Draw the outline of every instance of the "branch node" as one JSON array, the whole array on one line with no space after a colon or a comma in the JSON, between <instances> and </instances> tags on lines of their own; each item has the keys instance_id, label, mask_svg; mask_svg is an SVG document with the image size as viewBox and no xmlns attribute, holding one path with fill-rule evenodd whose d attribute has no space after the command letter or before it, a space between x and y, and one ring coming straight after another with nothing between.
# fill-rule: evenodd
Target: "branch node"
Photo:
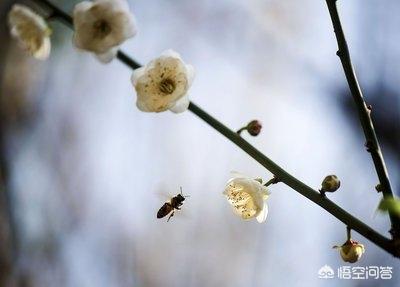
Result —
<instances>
[{"instance_id":1,"label":"branch node","mask_svg":"<svg viewBox=\"0 0 400 287\"><path fill-rule=\"evenodd\" d=\"M394 241L398 241L398 244L397 249L398 247L397 253L398 251L400 255L400 233L396 228L392 227L389 231L390 235L391 234Z\"/></svg>"},{"instance_id":2,"label":"branch node","mask_svg":"<svg viewBox=\"0 0 400 287\"><path fill-rule=\"evenodd\" d=\"M371 153L374 147L372 142L373 141L367 140L364 145L366 148L367 152Z\"/></svg>"},{"instance_id":3,"label":"branch node","mask_svg":"<svg viewBox=\"0 0 400 287\"><path fill-rule=\"evenodd\" d=\"M278 177L274 175L272 179L271 179L266 183L263 185L267 187L270 185L279 183L280 181Z\"/></svg>"},{"instance_id":4,"label":"branch node","mask_svg":"<svg viewBox=\"0 0 400 287\"><path fill-rule=\"evenodd\" d=\"M382 184L380 183L378 183L375 187L375 188L378 193L383 191L384 189Z\"/></svg>"},{"instance_id":5,"label":"branch node","mask_svg":"<svg viewBox=\"0 0 400 287\"><path fill-rule=\"evenodd\" d=\"M272 184L276 184L282 181L278 178L278 177L274 175L273 179L271 180L273 180Z\"/></svg>"}]
</instances>

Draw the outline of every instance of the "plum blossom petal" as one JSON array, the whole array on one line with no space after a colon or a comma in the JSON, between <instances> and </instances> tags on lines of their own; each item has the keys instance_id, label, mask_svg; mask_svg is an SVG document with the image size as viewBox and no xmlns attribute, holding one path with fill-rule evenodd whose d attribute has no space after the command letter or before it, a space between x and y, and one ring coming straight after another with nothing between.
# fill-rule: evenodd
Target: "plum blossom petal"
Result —
<instances>
[{"instance_id":1,"label":"plum blossom petal","mask_svg":"<svg viewBox=\"0 0 400 287\"><path fill-rule=\"evenodd\" d=\"M181 113L188 109L190 102L188 95L187 94L181 98L177 101L176 102L174 106L169 109L171 111L175 113Z\"/></svg>"},{"instance_id":2,"label":"plum blossom petal","mask_svg":"<svg viewBox=\"0 0 400 287\"><path fill-rule=\"evenodd\" d=\"M116 47L112 48L106 52L101 54L96 54L97 59L101 62L106 64L107 63L111 62L115 57L118 51L118 49L119 48Z\"/></svg>"},{"instance_id":3,"label":"plum blossom petal","mask_svg":"<svg viewBox=\"0 0 400 287\"><path fill-rule=\"evenodd\" d=\"M131 79L132 84L135 86L136 86L138 79L144 75L146 70L146 67L142 67L135 69L133 72Z\"/></svg>"},{"instance_id":4,"label":"plum blossom petal","mask_svg":"<svg viewBox=\"0 0 400 287\"><path fill-rule=\"evenodd\" d=\"M264 200L263 208L261 209L260 213L256 216L256 220L260 223L262 223L266 220L268 213L268 206L266 200Z\"/></svg>"}]
</instances>

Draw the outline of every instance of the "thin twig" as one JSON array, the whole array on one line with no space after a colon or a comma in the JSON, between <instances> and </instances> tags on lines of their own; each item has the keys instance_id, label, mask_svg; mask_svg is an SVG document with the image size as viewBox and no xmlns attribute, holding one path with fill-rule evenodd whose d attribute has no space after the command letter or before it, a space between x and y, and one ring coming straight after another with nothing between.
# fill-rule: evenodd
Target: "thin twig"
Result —
<instances>
[{"instance_id":1,"label":"thin twig","mask_svg":"<svg viewBox=\"0 0 400 287\"><path fill-rule=\"evenodd\" d=\"M347 234L347 241L350 241L351 239L351 229L348 225L346 228Z\"/></svg>"},{"instance_id":2,"label":"thin twig","mask_svg":"<svg viewBox=\"0 0 400 287\"><path fill-rule=\"evenodd\" d=\"M241 135L242 132L246 130L247 130L247 126L246 126L244 127L243 127L238 130L237 131L236 133L240 135Z\"/></svg>"},{"instance_id":3,"label":"thin twig","mask_svg":"<svg viewBox=\"0 0 400 287\"><path fill-rule=\"evenodd\" d=\"M280 182L280 180L275 176L263 185L266 187L267 187L273 184L276 184Z\"/></svg>"},{"instance_id":4,"label":"thin twig","mask_svg":"<svg viewBox=\"0 0 400 287\"><path fill-rule=\"evenodd\" d=\"M188 109L195 114L205 122L236 145L273 174L282 182L321 207L338 219L351 229L356 231L389 253L397 257L400 257L394 245L393 241L385 237L355 217L350 214L327 198L321 197L319 192L308 186L287 172L258 150L235 132L228 128L215 118L210 115L191 101ZM140 67L140 64L121 52L118 52L118 59L133 69ZM68 15L58 8L47 4L49 2L45 0L33 0L33 1L47 5L49 9L52 9L54 13L62 15L62 20L70 19ZM71 19L67 22L72 23Z\"/></svg>"},{"instance_id":5,"label":"thin twig","mask_svg":"<svg viewBox=\"0 0 400 287\"><path fill-rule=\"evenodd\" d=\"M384 198L393 198L393 194L386 166L371 118L371 109L365 102L352 64L348 47L343 30L337 8L336 0L326 0L337 41L338 47L337 54L341 61L344 71L352 96L357 107L359 118L365 137L367 150L371 155L380 184L382 193ZM400 238L400 218L391 212L389 214L392 226L390 232L394 238Z\"/></svg>"}]
</instances>

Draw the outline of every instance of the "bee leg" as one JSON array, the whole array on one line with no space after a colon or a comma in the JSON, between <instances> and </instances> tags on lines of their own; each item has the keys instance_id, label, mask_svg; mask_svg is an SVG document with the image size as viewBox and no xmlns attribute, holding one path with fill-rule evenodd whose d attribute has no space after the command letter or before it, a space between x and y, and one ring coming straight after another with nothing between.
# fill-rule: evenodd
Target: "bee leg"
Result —
<instances>
[{"instance_id":1,"label":"bee leg","mask_svg":"<svg viewBox=\"0 0 400 287\"><path fill-rule=\"evenodd\" d=\"M168 218L167 221L168 223L171 218L172 217L174 216L174 210Z\"/></svg>"}]
</instances>

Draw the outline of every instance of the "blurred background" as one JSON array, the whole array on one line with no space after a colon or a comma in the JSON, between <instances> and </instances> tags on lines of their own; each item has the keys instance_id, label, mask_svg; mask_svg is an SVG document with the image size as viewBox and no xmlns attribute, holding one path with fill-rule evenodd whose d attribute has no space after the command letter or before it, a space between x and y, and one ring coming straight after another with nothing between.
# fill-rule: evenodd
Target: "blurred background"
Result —
<instances>
[{"instance_id":1,"label":"blurred background","mask_svg":"<svg viewBox=\"0 0 400 287\"><path fill-rule=\"evenodd\" d=\"M170 113L148 114L138 111L135 105L136 96L130 82L131 70L118 61L103 66L91 54L75 50L71 40L72 32L60 23L53 22L52 51L50 59L40 62L29 57L10 39L5 16L15 1L1 0L0 5L0 134L1 138L0 245L0 286L164 286L255 286L400 286L400 262L353 231L353 238L365 245L366 253L355 266L393 266L393 278L389 280L358 280L318 279L318 270L326 264L335 269L347 265L331 247L345 242L346 231L344 225L322 209L282 184L272 185L267 223L246 222L235 216L221 193L232 169L267 181L272 175L243 152L188 111L178 115ZM389 221L386 215L374 213L381 197L374 189L377 179L369 154L364 149L364 139L339 59L335 55L337 46L325 1L231 0L130 0L130 6L137 18L139 33L121 48L140 63L146 63L168 48L178 51L186 62L195 66L197 75L190 93L193 101L233 129L238 129L252 119L263 121L263 131L256 139L243 134L250 142L291 173L314 188L319 188L322 180L328 174L337 174L343 183L341 189L328 197L388 237ZM339 5L354 64L368 104L373 105L373 116L395 193L400 193L400 97L398 87L400 80L400 2L396 0L341 0ZM180 185L189 196L181 212L169 222L155 219L157 210L168 199L162 196L178 194ZM78 1L51 1L70 13Z\"/></svg>"}]
</instances>

